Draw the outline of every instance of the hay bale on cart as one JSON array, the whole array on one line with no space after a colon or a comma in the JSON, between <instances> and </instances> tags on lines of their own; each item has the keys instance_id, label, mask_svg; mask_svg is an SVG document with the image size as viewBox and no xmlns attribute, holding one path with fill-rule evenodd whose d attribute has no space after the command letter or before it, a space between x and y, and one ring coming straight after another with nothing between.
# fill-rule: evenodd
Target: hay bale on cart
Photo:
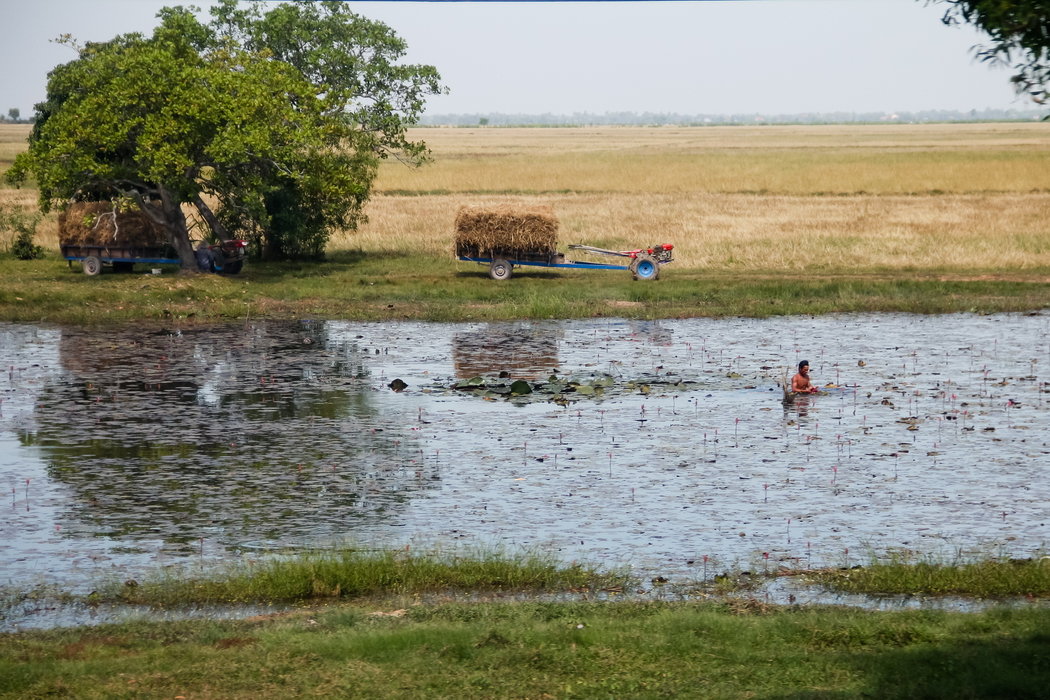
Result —
<instances>
[{"instance_id":1,"label":"hay bale on cart","mask_svg":"<svg viewBox=\"0 0 1050 700\"><path fill-rule=\"evenodd\" d=\"M460 258L493 260L493 266L489 274L496 279L504 279L510 276L510 260L522 260L540 262L551 262L559 258L556 248L558 235L558 220L549 206L526 207L514 205L503 205L496 207L460 207L456 218L455 255Z\"/></svg>"},{"instance_id":2,"label":"hay bale on cart","mask_svg":"<svg viewBox=\"0 0 1050 700\"><path fill-rule=\"evenodd\" d=\"M550 207L522 207L506 205L494 208L461 207L456 218L456 255L489 257L493 253L524 255L532 254L549 255L556 253L558 230L558 221Z\"/></svg>"},{"instance_id":3,"label":"hay bale on cart","mask_svg":"<svg viewBox=\"0 0 1050 700\"><path fill-rule=\"evenodd\" d=\"M164 229L156 224L137 208L126 210L113 201L75 201L69 203L60 213L58 219L60 245L89 246L150 247L167 246L167 238Z\"/></svg>"}]
</instances>

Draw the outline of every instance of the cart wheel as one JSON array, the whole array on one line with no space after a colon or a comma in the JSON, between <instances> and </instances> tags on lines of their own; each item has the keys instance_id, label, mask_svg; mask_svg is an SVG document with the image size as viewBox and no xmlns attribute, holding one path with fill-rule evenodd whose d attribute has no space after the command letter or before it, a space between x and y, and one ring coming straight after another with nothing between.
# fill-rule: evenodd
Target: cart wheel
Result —
<instances>
[{"instance_id":1,"label":"cart wheel","mask_svg":"<svg viewBox=\"0 0 1050 700\"><path fill-rule=\"evenodd\" d=\"M88 256L82 260L82 267L84 274L91 276L95 276L101 273L102 264L99 258L95 256Z\"/></svg>"},{"instance_id":2,"label":"cart wheel","mask_svg":"<svg viewBox=\"0 0 1050 700\"><path fill-rule=\"evenodd\" d=\"M237 261L227 262L222 272L226 274L238 274L242 270L243 266L243 260L235 260Z\"/></svg>"},{"instance_id":3,"label":"cart wheel","mask_svg":"<svg viewBox=\"0 0 1050 700\"><path fill-rule=\"evenodd\" d=\"M630 266L634 280L654 280L659 278L659 266L653 258L644 254L635 259Z\"/></svg>"},{"instance_id":4,"label":"cart wheel","mask_svg":"<svg viewBox=\"0 0 1050 700\"><path fill-rule=\"evenodd\" d=\"M489 272L489 276L494 280L501 281L510 279L512 275L512 266L510 262L504 259L495 259L491 264Z\"/></svg>"}]
</instances>

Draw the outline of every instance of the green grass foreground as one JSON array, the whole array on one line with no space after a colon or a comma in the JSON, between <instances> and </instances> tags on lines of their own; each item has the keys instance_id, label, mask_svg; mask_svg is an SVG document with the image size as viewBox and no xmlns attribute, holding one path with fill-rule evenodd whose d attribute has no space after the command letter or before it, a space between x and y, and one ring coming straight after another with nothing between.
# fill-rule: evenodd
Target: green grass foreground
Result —
<instances>
[{"instance_id":1,"label":"green grass foreground","mask_svg":"<svg viewBox=\"0 0 1050 700\"><path fill-rule=\"evenodd\" d=\"M161 275L144 274L147 266L126 275L109 272L90 278L56 257L24 262L0 255L0 320L95 325L137 321L195 323L265 318L276 319L323 318L358 320L398 320L467 321L603 317L666 318L745 316L751 317L842 312L987 313L1050 308L1050 270L1031 270L1006 275L999 271L950 272L893 270L860 273L825 268L811 272L706 270L669 266L658 281L633 281L626 271L528 270L503 283L489 280L486 267L447 259L395 254L362 256L342 252L325 263L249 263L239 276L181 275L175 267L165 267Z\"/></svg>"},{"instance_id":2,"label":"green grass foreground","mask_svg":"<svg viewBox=\"0 0 1050 700\"><path fill-rule=\"evenodd\" d=\"M0 634L0 697L157 698L278 698L307 696L361 698L748 698L924 698L1042 697L1050 680L1050 607L997 605L978 612L915 611L879 612L821 606L774 606L732 590L719 601L498 600L505 593L614 590L633 586L627 573L603 573L582 565L559 565L542 555L493 553L381 552L348 549L240 564L210 579L160 578L102 588L90 600L169 606L222 603L295 601L320 606L238 620L136 621L92 627ZM893 562L844 571L815 572L815 578L826 585L872 593L951 593L974 596L1046 596L1050 567L1044 560L976 562L962 565ZM446 602L455 590L476 595L472 602ZM951 577L954 584L935 583L941 575ZM445 602L421 603L424 594Z\"/></svg>"},{"instance_id":3,"label":"green grass foreground","mask_svg":"<svg viewBox=\"0 0 1050 700\"><path fill-rule=\"evenodd\" d=\"M0 635L0 697L25 699L51 697L102 698L607 698L1025 698L1044 697L1050 682L1050 610L1000 608L978 613L916 611L879 613L835 608L770 608L761 604L583 602L575 603L488 603L341 607L247 620L137 623Z\"/></svg>"}]
</instances>

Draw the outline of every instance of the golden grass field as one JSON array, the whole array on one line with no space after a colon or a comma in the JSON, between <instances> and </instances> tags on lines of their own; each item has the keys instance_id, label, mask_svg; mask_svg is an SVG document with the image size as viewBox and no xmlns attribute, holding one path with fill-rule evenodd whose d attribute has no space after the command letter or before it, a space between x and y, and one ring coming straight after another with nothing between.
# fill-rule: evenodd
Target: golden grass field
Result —
<instances>
[{"instance_id":1,"label":"golden grass field","mask_svg":"<svg viewBox=\"0 0 1050 700\"><path fill-rule=\"evenodd\" d=\"M411 251L449 258L458 207L516 203L551 206L560 221L560 244L580 243L608 248L631 248L669 242L676 246L675 267L737 271L864 271L907 270L1013 276L1050 269L1050 122L1025 123L553 128L426 128L413 130L410 137L428 142L434 161L416 170L391 159L383 164L367 212L370 220L357 232L334 235L328 250ZM28 125L0 125L0 170L26 145ZM0 203L32 203L35 191L0 189ZM38 243L58 248L53 214L40 228Z\"/></svg>"},{"instance_id":2,"label":"golden grass field","mask_svg":"<svg viewBox=\"0 0 1050 700\"><path fill-rule=\"evenodd\" d=\"M416 170L393 161L383 164L369 210L370 222L352 237L333 238L332 246L379 250L414 248L440 255L449 251L454 215L459 206L516 202L551 205L561 222L561 242L612 248L638 247L671 241L676 247L676 267L743 270L851 269L856 271L898 269L1022 271L1050 266L1050 123L844 125L662 128L658 127L418 129L411 135L430 144L435 162Z\"/></svg>"}]
</instances>

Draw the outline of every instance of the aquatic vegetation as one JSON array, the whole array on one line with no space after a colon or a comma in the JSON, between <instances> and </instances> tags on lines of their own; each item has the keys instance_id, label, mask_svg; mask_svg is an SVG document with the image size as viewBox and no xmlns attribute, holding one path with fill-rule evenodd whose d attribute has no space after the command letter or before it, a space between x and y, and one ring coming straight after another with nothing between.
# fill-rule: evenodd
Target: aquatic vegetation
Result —
<instances>
[{"instance_id":1,"label":"aquatic vegetation","mask_svg":"<svg viewBox=\"0 0 1050 700\"><path fill-rule=\"evenodd\" d=\"M959 563L941 562L932 557L918 558L898 558L849 569L822 570L814 575L816 581L835 590L873 595L960 596L980 598L1031 597L1050 598L1050 555L1036 558L995 560L991 559Z\"/></svg>"},{"instance_id":2,"label":"aquatic vegetation","mask_svg":"<svg viewBox=\"0 0 1050 700\"><path fill-rule=\"evenodd\" d=\"M394 551L370 551L351 548L337 548L291 556L243 561L205 578L180 575L119 583L93 595L92 600L168 606L206 603L297 602L334 598L357 598L372 595L466 592L551 592L614 587L622 588L630 579L626 571L604 573L580 563L560 564L553 557L539 553L512 554L495 551L415 551L408 548Z\"/></svg>"},{"instance_id":3,"label":"aquatic vegetation","mask_svg":"<svg viewBox=\"0 0 1050 700\"><path fill-rule=\"evenodd\" d=\"M451 389L485 399L510 399L520 403L524 401L543 401L566 405L588 399L595 401L635 394L645 396L655 391L684 393L697 390L703 386L699 381L643 373L628 379L608 374L591 374L587 376L565 376L552 375L545 381L531 381L505 376L489 377L477 376L455 382ZM430 391L440 390L438 386Z\"/></svg>"}]
</instances>

